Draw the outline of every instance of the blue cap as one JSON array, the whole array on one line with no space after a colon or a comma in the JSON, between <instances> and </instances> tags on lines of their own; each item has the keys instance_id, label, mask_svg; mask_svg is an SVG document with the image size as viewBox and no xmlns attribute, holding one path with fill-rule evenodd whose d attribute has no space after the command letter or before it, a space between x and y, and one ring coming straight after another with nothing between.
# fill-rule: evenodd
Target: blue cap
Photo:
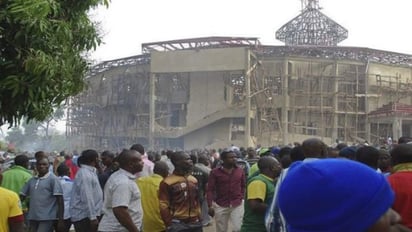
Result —
<instances>
[{"instance_id":1,"label":"blue cap","mask_svg":"<svg viewBox=\"0 0 412 232\"><path fill-rule=\"evenodd\" d=\"M274 155L278 155L280 152L280 148L278 147L272 147L271 149L271 153L276 154Z\"/></svg>"},{"instance_id":2,"label":"blue cap","mask_svg":"<svg viewBox=\"0 0 412 232\"><path fill-rule=\"evenodd\" d=\"M325 159L313 161L303 162L301 161L297 162L290 167L284 180L280 186L278 196L280 210L283 214L291 232L364 232L378 220L391 206L394 200L394 194L384 176L367 166L358 162L344 159Z\"/></svg>"},{"instance_id":3,"label":"blue cap","mask_svg":"<svg viewBox=\"0 0 412 232\"><path fill-rule=\"evenodd\" d=\"M353 146L349 146L347 147L346 147L341 150L340 149L339 156L342 157L354 160L356 156L357 147Z\"/></svg>"}]
</instances>

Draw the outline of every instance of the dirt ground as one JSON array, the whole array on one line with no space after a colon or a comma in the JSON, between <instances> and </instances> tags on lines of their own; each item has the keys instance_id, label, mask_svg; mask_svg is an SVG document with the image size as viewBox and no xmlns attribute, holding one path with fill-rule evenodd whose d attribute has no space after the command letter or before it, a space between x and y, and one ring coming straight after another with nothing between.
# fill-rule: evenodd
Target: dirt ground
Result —
<instances>
[{"instance_id":1,"label":"dirt ground","mask_svg":"<svg viewBox=\"0 0 412 232\"><path fill-rule=\"evenodd\" d=\"M213 219L211 225L208 226L203 228L203 232L216 232L215 223ZM70 231L70 232L74 232L74 228L72 227ZM231 227L229 222L229 228L228 232L232 230L230 230Z\"/></svg>"},{"instance_id":2,"label":"dirt ground","mask_svg":"<svg viewBox=\"0 0 412 232\"><path fill-rule=\"evenodd\" d=\"M203 232L215 232L216 230L215 229L214 222L213 224L206 227L203 227Z\"/></svg>"},{"instance_id":3,"label":"dirt ground","mask_svg":"<svg viewBox=\"0 0 412 232\"><path fill-rule=\"evenodd\" d=\"M212 224L206 227L203 227L203 232L216 232L215 225L214 219L213 221L212 219L213 223ZM231 226L229 221L229 223L228 232L231 232Z\"/></svg>"}]
</instances>

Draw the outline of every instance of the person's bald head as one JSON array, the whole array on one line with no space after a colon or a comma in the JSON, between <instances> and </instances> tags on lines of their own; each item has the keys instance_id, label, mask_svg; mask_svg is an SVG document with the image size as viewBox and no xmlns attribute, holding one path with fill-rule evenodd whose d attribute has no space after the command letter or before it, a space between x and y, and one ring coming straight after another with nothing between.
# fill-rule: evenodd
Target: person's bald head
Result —
<instances>
[{"instance_id":1,"label":"person's bald head","mask_svg":"<svg viewBox=\"0 0 412 232\"><path fill-rule=\"evenodd\" d=\"M258 161L257 165L259 169L260 173L264 174L272 178L274 178L278 176L280 174L281 170L281 166L278 160L275 158L271 156L262 156Z\"/></svg>"},{"instance_id":2,"label":"person's bald head","mask_svg":"<svg viewBox=\"0 0 412 232\"><path fill-rule=\"evenodd\" d=\"M327 147L325 143L323 143L323 141L317 138L311 138L304 141L303 141L302 145L303 153L306 159L307 158L323 158L326 156L327 152Z\"/></svg>"},{"instance_id":3,"label":"person's bald head","mask_svg":"<svg viewBox=\"0 0 412 232\"><path fill-rule=\"evenodd\" d=\"M15 166L16 165L23 167L27 169L29 168L29 159L27 155L23 154L19 155L17 155L14 159ZM43 158L45 158L44 156Z\"/></svg>"},{"instance_id":4,"label":"person's bald head","mask_svg":"<svg viewBox=\"0 0 412 232\"><path fill-rule=\"evenodd\" d=\"M171 161L175 168L174 172L179 174L184 175L191 172L193 167L193 163L189 155L185 152L181 151L176 151L178 152L173 153L171 157Z\"/></svg>"},{"instance_id":5,"label":"person's bald head","mask_svg":"<svg viewBox=\"0 0 412 232\"><path fill-rule=\"evenodd\" d=\"M126 149L122 151L118 157L118 161L120 168L121 168L133 174L142 171L143 167L143 163L141 154L138 152L134 150L128 150Z\"/></svg>"},{"instance_id":6,"label":"person's bald head","mask_svg":"<svg viewBox=\"0 0 412 232\"><path fill-rule=\"evenodd\" d=\"M398 144L407 144L407 143L412 141L412 138L407 136L403 136L398 139Z\"/></svg>"},{"instance_id":7,"label":"person's bald head","mask_svg":"<svg viewBox=\"0 0 412 232\"><path fill-rule=\"evenodd\" d=\"M36 161L41 159L47 157L47 154L43 151L37 151L34 156L35 156Z\"/></svg>"},{"instance_id":8,"label":"person's bald head","mask_svg":"<svg viewBox=\"0 0 412 232\"><path fill-rule=\"evenodd\" d=\"M142 155L144 155L145 151L145 150L143 146L144 145L138 144L133 144L130 149L130 150L134 150L138 152Z\"/></svg>"},{"instance_id":9,"label":"person's bald head","mask_svg":"<svg viewBox=\"0 0 412 232\"><path fill-rule=\"evenodd\" d=\"M400 144L396 146L390 151L390 153L392 158L392 162L394 166L395 165L403 163L411 163L412 161L412 144Z\"/></svg>"},{"instance_id":10,"label":"person's bald head","mask_svg":"<svg viewBox=\"0 0 412 232\"><path fill-rule=\"evenodd\" d=\"M153 171L154 173L159 175L163 177L164 178L168 176L169 172L169 168L166 162L162 161L159 161L155 162Z\"/></svg>"}]
</instances>

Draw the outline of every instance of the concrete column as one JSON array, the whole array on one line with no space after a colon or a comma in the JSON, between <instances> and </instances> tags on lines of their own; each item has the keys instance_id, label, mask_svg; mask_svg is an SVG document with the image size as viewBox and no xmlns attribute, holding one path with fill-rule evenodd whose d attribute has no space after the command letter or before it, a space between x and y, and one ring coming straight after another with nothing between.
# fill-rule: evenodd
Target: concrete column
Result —
<instances>
[{"instance_id":1,"label":"concrete column","mask_svg":"<svg viewBox=\"0 0 412 232\"><path fill-rule=\"evenodd\" d=\"M368 116L366 116L365 128L366 132L366 140L370 142L371 142L371 124L368 118Z\"/></svg>"},{"instance_id":2,"label":"concrete column","mask_svg":"<svg viewBox=\"0 0 412 232\"><path fill-rule=\"evenodd\" d=\"M412 127L410 123L410 121L408 121L409 134L405 136L412 136Z\"/></svg>"},{"instance_id":3,"label":"concrete column","mask_svg":"<svg viewBox=\"0 0 412 232\"><path fill-rule=\"evenodd\" d=\"M289 105L288 84L289 77L288 66L288 60L286 59L285 58L283 67L282 86L282 91L283 99L281 112L282 132L282 136L283 144L285 145L289 143L288 138L288 113Z\"/></svg>"},{"instance_id":4,"label":"concrete column","mask_svg":"<svg viewBox=\"0 0 412 232\"><path fill-rule=\"evenodd\" d=\"M392 138L395 139L399 139L402 135L402 119L397 117L396 116L393 120L392 127Z\"/></svg>"},{"instance_id":5,"label":"concrete column","mask_svg":"<svg viewBox=\"0 0 412 232\"><path fill-rule=\"evenodd\" d=\"M246 110L245 123L244 146L246 147L250 147L251 141L250 142L251 128L251 119L250 121L251 115L251 96L250 75L250 53L249 49L245 48L246 54L245 75L245 81L246 101Z\"/></svg>"},{"instance_id":6,"label":"concrete column","mask_svg":"<svg viewBox=\"0 0 412 232\"><path fill-rule=\"evenodd\" d=\"M365 78L365 117L365 126L366 140L370 142L371 142L371 123L369 119L368 114L370 112L369 105L369 69L368 71L369 66L369 64L366 69ZM379 137L379 134L378 135Z\"/></svg>"},{"instance_id":7,"label":"concrete column","mask_svg":"<svg viewBox=\"0 0 412 232\"><path fill-rule=\"evenodd\" d=\"M233 124L233 120L231 117L229 120L229 133L227 137L227 140L230 141L232 140L232 132L233 134L232 130Z\"/></svg>"},{"instance_id":8,"label":"concrete column","mask_svg":"<svg viewBox=\"0 0 412 232\"><path fill-rule=\"evenodd\" d=\"M156 75L155 73L151 73L149 77L149 136L148 140L149 144L149 150L154 150L154 144L155 120L155 103L156 99L155 90L155 83Z\"/></svg>"},{"instance_id":9,"label":"concrete column","mask_svg":"<svg viewBox=\"0 0 412 232\"><path fill-rule=\"evenodd\" d=\"M335 141L338 137L338 114L336 113L338 110L338 87L339 79L338 75L339 75L338 69L338 65L337 61L335 61L334 68L334 74L335 72L333 91L334 95L333 96L333 107L332 124L333 122L332 129L332 141Z\"/></svg>"}]
</instances>

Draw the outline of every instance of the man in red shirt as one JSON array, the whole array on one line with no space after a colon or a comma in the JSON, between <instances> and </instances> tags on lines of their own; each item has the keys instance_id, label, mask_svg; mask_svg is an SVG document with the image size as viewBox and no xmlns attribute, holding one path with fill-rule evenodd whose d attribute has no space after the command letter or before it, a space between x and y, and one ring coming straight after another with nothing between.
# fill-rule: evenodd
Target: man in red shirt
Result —
<instances>
[{"instance_id":1,"label":"man in red shirt","mask_svg":"<svg viewBox=\"0 0 412 232\"><path fill-rule=\"evenodd\" d=\"M232 150L227 150L220 153L220 158L223 162L222 166L214 169L210 173L208 181L207 200L209 208L209 214L212 216L216 215L215 219L216 221L216 232L228 232L228 221L231 220L233 231L240 231L244 211L243 202L245 191L246 178L243 169L236 165L236 155Z\"/></svg>"},{"instance_id":2,"label":"man in red shirt","mask_svg":"<svg viewBox=\"0 0 412 232\"><path fill-rule=\"evenodd\" d=\"M393 148L390 153L392 157L393 169L393 174L388 177L388 180L392 188L395 193L395 201L392 208L396 211L401 215L402 219L401 223L411 229L412 229L412 168L412 144L400 144Z\"/></svg>"},{"instance_id":3,"label":"man in red shirt","mask_svg":"<svg viewBox=\"0 0 412 232\"><path fill-rule=\"evenodd\" d=\"M69 176L72 181L75 177L77 173L78 169L77 165L75 163L74 165L73 159L73 155L69 153L63 153L65 154L64 156L65 160L64 163L69 167L70 171L70 176Z\"/></svg>"}]
</instances>

